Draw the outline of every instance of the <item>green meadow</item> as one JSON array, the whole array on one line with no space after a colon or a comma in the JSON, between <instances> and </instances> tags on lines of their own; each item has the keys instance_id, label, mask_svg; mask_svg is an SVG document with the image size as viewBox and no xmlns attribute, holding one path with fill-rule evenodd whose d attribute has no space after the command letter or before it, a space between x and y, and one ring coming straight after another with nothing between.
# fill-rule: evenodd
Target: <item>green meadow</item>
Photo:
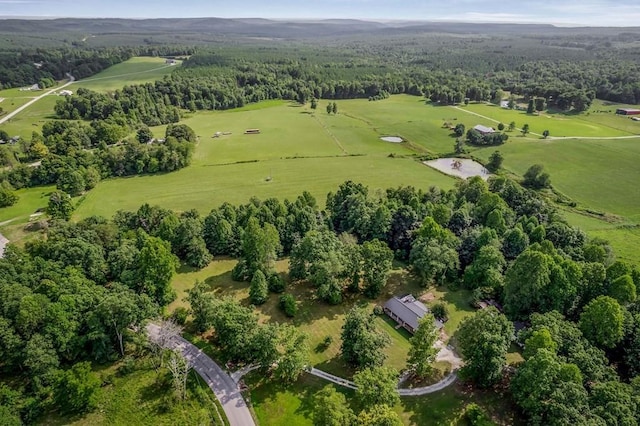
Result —
<instances>
[{"instance_id":1,"label":"green meadow","mask_svg":"<svg viewBox=\"0 0 640 426\"><path fill-rule=\"evenodd\" d=\"M164 58L152 57L134 57L122 63L113 66L89 78L77 81L69 87L73 90L81 87L97 91L112 91L121 88L126 85L141 84L155 81L170 73L179 66L179 63L175 65L167 65Z\"/></svg>"},{"instance_id":2,"label":"green meadow","mask_svg":"<svg viewBox=\"0 0 640 426\"><path fill-rule=\"evenodd\" d=\"M426 154L451 155L455 139L446 126L461 123L469 128L479 124L496 127L496 120L506 125L512 121L519 127L527 123L535 134L549 129L552 138L545 140L536 135L523 136L512 131L507 143L499 147L505 158L504 169L519 177L534 163L542 163L550 174L555 189L577 202L579 207L621 217L617 224L640 223L640 167L636 164L640 154L640 139L602 139L636 135L640 123L613 114L618 105L595 101L589 112L580 115L549 113L531 115L486 104L471 104L457 108L433 105L418 97L399 95L381 101L355 100L338 100L338 115L328 115L325 111L326 101L320 100L317 111L285 101L268 101L233 110L186 113L182 121L194 129L199 138L191 167L173 173L106 180L77 201L76 219L94 215L112 216L118 209L135 210L144 202L182 211L194 208L204 213L224 202L244 203L252 196L293 198L307 189L323 204L327 193L346 180L360 181L375 190L402 185L411 185L425 189L433 185L448 189L455 185L456 180L420 164L418 157ZM95 90L110 91L131 84L153 81L173 71L177 66L167 66L162 58L133 58L88 79L74 83L70 88L85 87ZM52 95L44 98L1 126L10 134L29 138L52 114L57 97ZM0 219L23 223L38 209L47 205L41 188L22 190L18 205L0 211ZM626 258L633 258L632 246L622 235L629 234L634 242L633 231L625 227L610 229L607 222L599 221L603 224L588 231L601 236L610 231L615 245ZM4 106L29 101L16 88L0 92ZM496 148L468 148L472 156L486 161ZM380 136L401 136L406 142L398 144L381 141ZM247 128L260 128L259 135L244 135ZM157 136L163 136L165 126L152 129ZM552 139L563 137L581 136L587 139ZM580 225L578 214L570 222ZM214 139L215 132L229 133Z\"/></svg>"},{"instance_id":3,"label":"green meadow","mask_svg":"<svg viewBox=\"0 0 640 426\"><path fill-rule=\"evenodd\" d=\"M506 127L512 122L516 123L517 128L521 128L525 124L529 124L531 133L541 135L545 130L549 130L551 137L610 137L631 136L640 132L640 122L635 122L626 117L616 116L612 113L602 113L590 112L578 115L546 111L539 114L528 114L524 111L510 110L491 104L481 103L471 103L470 105L451 108L462 113L466 113L470 115L477 114L490 118L495 121L491 125L495 128L497 123L503 123ZM617 122L637 124L635 132L629 127L622 129L616 126ZM600 117L594 120L591 116Z\"/></svg>"}]
</instances>

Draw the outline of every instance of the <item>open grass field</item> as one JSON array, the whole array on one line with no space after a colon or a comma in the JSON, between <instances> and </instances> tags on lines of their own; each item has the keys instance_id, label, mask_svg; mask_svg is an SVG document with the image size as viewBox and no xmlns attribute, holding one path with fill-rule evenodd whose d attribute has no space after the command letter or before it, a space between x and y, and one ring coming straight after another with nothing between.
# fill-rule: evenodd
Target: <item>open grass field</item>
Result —
<instances>
[{"instance_id":1,"label":"open grass field","mask_svg":"<svg viewBox=\"0 0 640 426\"><path fill-rule=\"evenodd\" d=\"M30 140L34 131L41 132L43 126L45 122L50 120L55 119L54 110L56 102L62 98L52 94L45 97L34 103L6 122L0 125L0 129L4 130L11 136L18 136ZM26 103L27 99L22 104Z\"/></svg>"},{"instance_id":2,"label":"open grass field","mask_svg":"<svg viewBox=\"0 0 640 426\"><path fill-rule=\"evenodd\" d=\"M625 119L637 125L636 133L619 129L615 125L619 120L627 124L623 117L617 117L611 113L593 113L576 115L550 112L543 112L539 115L533 114L528 114L524 111L509 110L495 105L482 103L472 103L466 106L451 108L462 113L473 113L488 117L498 122L502 122L506 126L513 121L519 129L526 123L530 125L530 132L541 135L544 130L550 130L550 137L610 137L629 136L640 132L640 123ZM601 117L602 124L588 118L592 115ZM492 122L492 127L496 128L496 123Z\"/></svg>"},{"instance_id":3,"label":"open grass field","mask_svg":"<svg viewBox=\"0 0 640 426\"><path fill-rule=\"evenodd\" d=\"M55 186L44 186L19 190L15 192L20 198L18 203L12 207L0 209L0 223L4 223L9 221L13 223L24 223L28 221L30 215L36 213L37 210L46 208L50 193L55 190Z\"/></svg>"},{"instance_id":4,"label":"open grass field","mask_svg":"<svg viewBox=\"0 0 640 426\"><path fill-rule=\"evenodd\" d=\"M554 187L585 207L622 216L636 222L640 222L640 139L604 140L542 140L514 137L498 148L505 158L504 167L520 176L533 164L542 164L550 175ZM477 149L472 154L486 161L496 148Z\"/></svg>"},{"instance_id":5,"label":"open grass field","mask_svg":"<svg viewBox=\"0 0 640 426\"><path fill-rule=\"evenodd\" d=\"M335 191L341 183L349 179L369 185L371 190L380 189L402 185L412 185L425 189L433 185L446 189L453 187L455 181L427 167L412 159L381 156L362 156L356 157L305 158L284 160L278 159L249 163L225 165L210 165L202 158L195 158L192 166L170 174L105 180L87 195L75 214L76 219L98 214L110 218L118 209L135 210L143 203L155 204L178 211L183 211L194 208L204 213L226 201L236 204L247 202L252 195L261 198L275 197L293 199L304 191L309 191L323 206L328 191Z\"/></svg>"},{"instance_id":6,"label":"open grass field","mask_svg":"<svg viewBox=\"0 0 640 426\"><path fill-rule=\"evenodd\" d=\"M46 426L71 425L78 426L111 425L115 426L144 425L205 425L225 426L218 413L223 413L222 409L204 381L194 372L190 374L188 385L188 400L171 406L167 402L173 389L162 378L163 371L159 374L149 365L139 362L139 367L131 373L123 376L116 374L118 364L105 367L99 367L96 371L106 384L98 390L98 407L95 411L84 416L62 416L56 413L49 413L39 425Z\"/></svg>"},{"instance_id":7,"label":"open grass field","mask_svg":"<svg viewBox=\"0 0 640 426\"><path fill-rule=\"evenodd\" d=\"M164 58L152 57L134 57L122 63L113 66L91 77L76 82L70 86L71 91L81 87L97 91L112 91L121 88L126 85L139 84L156 81L164 76L169 74L180 65L167 65Z\"/></svg>"}]
</instances>

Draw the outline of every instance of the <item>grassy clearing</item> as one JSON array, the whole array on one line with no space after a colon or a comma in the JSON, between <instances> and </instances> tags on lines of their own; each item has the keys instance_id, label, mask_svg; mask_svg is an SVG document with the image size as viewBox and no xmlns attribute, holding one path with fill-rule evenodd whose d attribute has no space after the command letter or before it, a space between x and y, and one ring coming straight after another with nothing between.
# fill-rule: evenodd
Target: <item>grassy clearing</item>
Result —
<instances>
[{"instance_id":1,"label":"grassy clearing","mask_svg":"<svg viewBox=\"0 0 640 426\"><path fill-rule=\"evenodd\" d=\"M226 201L236 204L246 203L251 196L284 198L292 199L306 190L316 197L319 203L323 204L329 191L334 191L346 180L354 180L369 185L372 190L404 185L411 185L425 189L433 185L446 189L452 188L455 181L411 159L366 156L362 157L342 157L277 160L219 166L205 165L201 159L195 160L192 166L169 174L105 180L88 194L76 213L76 219L98 214L110 218L118 209L135 210L144 202L155 204L178 211L183 211L194 208L204 213ZM271 175L271 181L266 180Z\"/></svg>"},{"instance_id":2,"label":"grassy clearing","mask_svg":"<svg viewBox=\"0 0 640 426\"><path fill-rule=\"evenodd\" d=\"M640 190L638 186L640 179L640 168L637 163L640 158L640 140L534 140L516 137L510 139L506 144L498 148L505 158L505 168L521 176L533 164L538 163L544 165L546 171L550 173L553 186L582 205L592 209L624 216L633 221L640 221ZM486 161L496 148L474 150L473 154Z\"/></svg>"},{"instance_id":3,"label":"grassy clearing","mask_svg":"<svg viewBox=\"0 0 640 426\"><path fill-rule=\"evenodd\" d=\"M326 371L342 376L349 376L355 372L343 362L339 355L341 343L340 336L346 314L355 305L363 306L372 311L375 304L382 305L392 295L411 293L418 296L428 291L417 285L416 281L403 269L394 269L384 293L377 300L363 300L359 297L347 297L343 304L334 307L316 299L314 289L308 284L289 285L286 291L292 293L298 302L299 311L295 318L290 319L283 315L278 306L279 295L272 294L267 302L256 309L262 321L289 323L306 332L310 338L310 363ZM187 290L193 286L197 279L209 284L210 291L220 296L231 296L249 306L248 290L250 284L234 282L231 278L231 271L236 261L232 259L220 258L201 270L195 271L189 268L183 268L174 279L173 284L178 296L177 300L169 307L170 311L179 306L188 307L187 303L183 300ZM388 333L393 342L384 350L387 356L386 364L400 370L405 368L407 355L410 347L409 342L410 334L403 329L397 329L396 324L385 316L375 317L376 327ZM434 303L439 300L443 300L449 308L450 318L445 327L446 333L451 336L463 318L471 314L473 310L468 303L469 293L464 290L449 292L443 288L430 291L435 297ZM288 260L280 260L276 266L276 270L284 275L288 270ZM323 347L322 343L329 335L333 341L328 347ZM435 366L439 370L445 371L449 366L444 364Z\"/></svg>"},{"instance_id":4,"label":"grassy clearing","mask_svg":"<svg viewBox=\"0 0 640 426\"><path fill-rule=\"evenodd\" d=\"M403 398L395 408L404 424L425 426L462 424L460 418L465 406L472 402L479 404L499 424L518 424L513 408L505 396L497 393L474 391L461 385L455 385L437 393L419 397ZM260 425L265 426L273 425L308 426L313 425L312 415L314 406L313 396L328 383L312 376L304 375L289 388L263 381L254 374L247 378L251 391L250 399L255 413ZM359 409L354 401L353 391L336 386L338 391L346 395L354 410L358 413Z\"/></svg>"},{"instance_id":5,"label":"grassy clearing","mask_svg":"<svg viewBox=\"0 0 640 426\"><path fill-rule=\"evenodd\" d=\"M36 213L38 210L46 208L50 193L55 190L55 186L43 186L41 187L22 189L15 192L20 198L18 202L13 206L0 209L0 222L11 221L12 224L26 223L29 219L29 215Z\"/></svg>"},{"instance_id":6,"label":"grassy clearing","mask_svg":"<svg viewBox=\"0 0 640 426\"><path fill-rule=\"evenodd\" d=\"M72 90L81 87L97 91L112 91L121 88L126 85L139 84L155 81L170 73L180 65L172 66L165 64L165 58L151 57L134 57L122 63L113 66L89 78L75 82L71 87Z\"/></svg>"},{"instance_id":7,"label":"grassy clearing","mask_svg":"<svg viewBox=\"0 0 640 426\"><path fill-rule=\"evenodd\" d=\"M44 97L27 108L8 121L0 125L0 129L3 129L12 136L17 135L30 140L34 131L41 132L43 126L45 122L50 120L55 119L54 110L56 102L62 98L53 94Z\"/></svg>"},{"instance_id":8,"label":"grassy clearing","mask_svg":"<svg viewBox=\"0 0 640 426\"><path fill-rule=\"evenodd\" d=\"M115 375L117 364L100 371L100 376L109 383L98 390L98 408L93 412L81 417L60 416L56 413L51 413L39 424L48 426L67 425L81 426L90 425L192 425L222 425L218 412L223 413L221 407L217 408L215 397L203 380L192 371L188 386L188 400L170 407L167 402L172 392L170 382L164 378L164 373L159 374L147 366L122 377Z\"/></svg>"},{"instance_id":9,"label":"grassy clearing","mask_svg":"<svg viewBox=\"0 0 640 426\"><path fill-rule=\"evenodd\" d=\"M601 125L596 122L583 119L586 115L576 115L561 113L547 112L543 112L538 115L534 114L528 114L524 111L510 110L491 104L477 103L473 103L466 106L461 106L458 111L466 111L488 117L502 123L506 126L513 121L519 129L525 124L529 124L531 133L541 134L545 130L549 130L552 137L606 137L627 136L631 135L631 133L606 125ZM492 127L496 128L496 123L492 123Z\"/></svg>"}]
</instances>

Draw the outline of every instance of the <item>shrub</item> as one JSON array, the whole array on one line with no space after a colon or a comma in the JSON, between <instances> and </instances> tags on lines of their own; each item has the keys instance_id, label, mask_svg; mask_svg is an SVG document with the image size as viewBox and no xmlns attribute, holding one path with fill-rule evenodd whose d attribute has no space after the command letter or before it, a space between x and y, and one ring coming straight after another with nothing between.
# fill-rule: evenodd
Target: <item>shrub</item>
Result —
<instances>
[{"instance_id":1,"label":"shrub","mask_svg":"<svg viewBox=\"0 0 640 426\"><path fill-rule=\"evenodd\" d=\"M384 312L383 308L379 305L375 305L373 309L373 313L376 315L382 315Z\"/></svg>"},{"instance_id":2,"label":"shrub","mask_svg":"<svg viewBox=\"0 0 640 426\"><path fill-rule=\"evenodd\" d=\"M446 321L448 318L448 309L444 303L436 303L431 309L431 311L434 317L442 321Z\"/></svg>"},{"instance_id":3,"label":"shrub","mask_svg":"<svg viewBox=\"0 0 640 426\"><path fill-rule=\"evenodd\" d=\"M14 205L19 199L19 198L15 193L15 192L8 189L0 189L0 207L6 207Z\"/></svg>"},{"instance_id":4,"label":"shrub","mask_svg":"<svg viewBox=\"0 0 640 426\"><path fill-rule=\"evenodd\" d=\"M185 325L188 315L188 311L186 308L182 307L178 307L172 314L171 316L175 321L178 324L182 326Z\"/></svg>"},{"instance_id":5,"label":"shrub","mask_svg":"<svg viewBox=\"0 0 640 426\"><path fill-rule=\"evenodd\" d=\"M284 312L287 317L294 317L297 312L297 306L296 301L293 295L289 293L283 294L280 298L280 304L279 302L280 309Z\"/></svg>"},{"instance_id":6,"label":"shrub","mask_svg":"<svg viewBox=\"0 0 640 426\"><path fill-rule=\"evenodd\" d=\"M283 293L285 289L285 282L283 278L277 273L274 273L269 276L268 281L268 290L274 293Z\"/></svg>"}]
</instances>

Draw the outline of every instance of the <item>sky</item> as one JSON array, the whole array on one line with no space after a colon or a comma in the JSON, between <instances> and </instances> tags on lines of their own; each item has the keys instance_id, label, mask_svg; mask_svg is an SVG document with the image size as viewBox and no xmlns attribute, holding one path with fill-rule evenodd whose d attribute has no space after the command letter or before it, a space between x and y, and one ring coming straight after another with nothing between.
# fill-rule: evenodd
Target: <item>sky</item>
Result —
<instances>
[{"instance_id":1,"label":"sky","mask_svg":"<svg viewBox=\"0 0 640 426\"><path fill-rule=\"evenodd\" d=\"M640 0L108 0L0 0L0 17L108 17L137 18L208 17L238 18L251 17L278 19L302 18L307 19L330 18L349 18L379 20L428 20L488 22L547 23L566 25L591 26L640 26Z\"/></svg>"}]
</instances>

